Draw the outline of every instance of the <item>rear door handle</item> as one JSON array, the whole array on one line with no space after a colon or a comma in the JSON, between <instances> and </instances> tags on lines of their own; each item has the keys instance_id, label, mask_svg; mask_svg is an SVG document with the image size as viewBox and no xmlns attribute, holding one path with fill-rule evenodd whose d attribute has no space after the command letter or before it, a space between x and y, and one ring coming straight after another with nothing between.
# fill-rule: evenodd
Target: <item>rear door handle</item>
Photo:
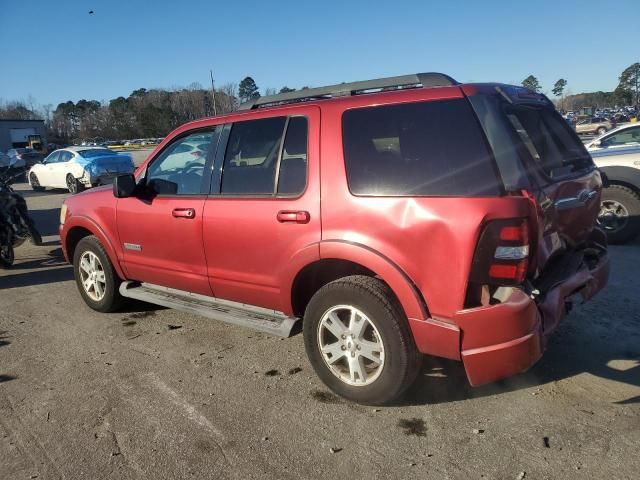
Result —
<instances>
[{"instance_id":1,"label":"rear door handle","mask_svg":"<svg viewBox=\"0 0 640 480\"><path fill-rule=\"evenodd\" d=\"M277 218L278 222L283 223L295 223L304 224L309 223L310 219L310 214L306 211L292 211L284 210L277 213Z\"/></svg>"},{"instance_id":2,"label":"rear door handle","mask_svg":"<svg viewBox=\"0 0 640 480\"><path fill-rule=\"evenodd\" d=\"M195 218L195 209L191 208L175 208L172 212L173 217L180 218L184 218L191 219Z\"/></svg>"}]
</instances>

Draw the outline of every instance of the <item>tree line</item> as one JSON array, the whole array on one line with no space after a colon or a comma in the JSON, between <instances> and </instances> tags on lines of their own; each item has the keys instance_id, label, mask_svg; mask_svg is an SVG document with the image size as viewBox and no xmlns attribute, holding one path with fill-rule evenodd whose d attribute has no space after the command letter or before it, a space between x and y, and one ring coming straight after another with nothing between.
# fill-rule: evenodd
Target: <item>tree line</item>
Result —
<instances>
[{"instance_id":1,"label":"tree line","mask_svg":"<svg viewBox=\"0 0 640 480\"><path fill-rule=\"evenodd\" d=\"M44 118L48 128L50 143L72 143L80 140L100 138L107 139L122 139L162 137L178 126L192 120L235 111L241 103L261 96L260 90L253 77L247 76L237 84L229 83L213 91L195 83L183 88L165 89L148 89L142 88L135 90L127 97L120 96L107 102L83 99L76 102L68 101L55 106L46 105L37 106L31 97L26 101L0 102L0 119L35 119ZM640 63L634 63L620 74L618 87L612 92L591 92L565 96L568 81L562 78L555 82L551 92L557 97L558 108L562 110L576 110L585 106L607 107L617 105L640 105ZM522 81L522 85L536 92L542 91L542 86L533 74ZM269 88L264 91L265 95L296 91L284 85L280 90Z\"/></svg>"},{"instance_id":2,"label":"tree line","mask_svg":"<svg viewBox=\"0 0 640 480\"><path fill-rule=\"evenodd\" d=\"M610 107L628 105L640 106L640 63L636 62L625 69L618 78L619 82L615 90L611 92L605 92L601 91L576 94L572 94L565 96L565 89L568 83L564 78L561 78L554 83L552 90L552 94L557 97L557 105L560 110L577 110L583 107ZM541 92L543 89L538 79L534 75L530 75L521 82L523 86L535 92Z\"/></svg>"}]
</instances>

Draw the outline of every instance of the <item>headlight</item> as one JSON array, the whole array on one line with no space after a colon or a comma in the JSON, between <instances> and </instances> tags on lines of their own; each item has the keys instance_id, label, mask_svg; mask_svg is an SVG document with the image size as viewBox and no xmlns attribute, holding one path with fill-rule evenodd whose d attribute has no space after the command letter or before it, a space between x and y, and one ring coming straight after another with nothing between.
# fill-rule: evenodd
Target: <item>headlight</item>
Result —
<instances>
[{"instance_id":1,"label":"headlight","mask_svg":"<svg viewBox=\"0 0 640 480\"><path fill-rule=\"evenodd\" d=\"M66 219L67 213L67 205L64 203L63 202L60 212L60 224L63 225L64 225Z\"/></svg>"}]
</instances>

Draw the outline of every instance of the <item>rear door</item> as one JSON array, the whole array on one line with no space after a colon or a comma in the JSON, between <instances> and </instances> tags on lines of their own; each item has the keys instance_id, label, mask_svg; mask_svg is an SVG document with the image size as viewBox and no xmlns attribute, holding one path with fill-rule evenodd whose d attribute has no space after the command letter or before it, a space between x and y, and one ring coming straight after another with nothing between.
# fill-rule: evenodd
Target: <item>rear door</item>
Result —
<instances>
[{"instance_id":1,"label":"rear door","mask_svg":"<svg viewBox=\"0 0 640 480\"><path fill-rule=\"evenodd\" d=\"M309 261L319 258L318 243L321 237L319 175L319 147L320 113L318 108L305 106L292 109L295 113L287 116L281 113L227 125L220 144L216 160L212 194L207 200L204 210L204 244L210 282L216 297L282 311L287 308L288 291L283 291L283 274L295 259L305 254Z\"/></svg>"}]
</instances>

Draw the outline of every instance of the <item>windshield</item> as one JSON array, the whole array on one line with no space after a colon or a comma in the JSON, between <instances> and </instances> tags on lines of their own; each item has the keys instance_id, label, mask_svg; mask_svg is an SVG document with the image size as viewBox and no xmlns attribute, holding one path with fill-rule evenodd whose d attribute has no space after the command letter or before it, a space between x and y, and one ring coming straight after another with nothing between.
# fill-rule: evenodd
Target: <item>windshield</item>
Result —
<instances>
[{"instance_id":1,"label":"windshield","mask_svg":"<svg viewBox=\"0 0 640 480\"><path fill-rule=\"evenodd\" d=\"M592 167L593 163L583 144L579 140L566 123L555 111L550 109L508 105L503 108L511 126L523 143L527 152L548 177L553 178L570 174L576 171Z\"/></svg>"},{"instance_id":2,"label":"windshield","mask_svg":"<svg viewBox=\"0 0 640 480\"><path fill-rule=\"evenodd\" d=\"M78 154L84 158L93 158L101 156L116 154L116 153L111 150L104 148L106 149L93 149L81 150L77 152Z\"/></svg>"}]
</instances>

